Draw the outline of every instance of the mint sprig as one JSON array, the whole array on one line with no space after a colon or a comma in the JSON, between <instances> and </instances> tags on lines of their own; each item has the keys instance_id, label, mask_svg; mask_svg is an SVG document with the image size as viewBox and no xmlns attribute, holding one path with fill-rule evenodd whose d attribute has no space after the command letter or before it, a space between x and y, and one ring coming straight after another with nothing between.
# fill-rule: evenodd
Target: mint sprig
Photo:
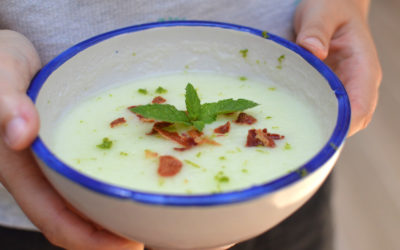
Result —
<instances>
[{"instance_id":1,"label":"mint sprig","mask_svg":"<svg viewBox=\"0 0 400 250\"><path fill-rule=\"evenodd\" d=\"M175 123L181 123L194 126L197 130L202 131L205 125L214 122L219 114L223 114L241 111L257 106L258 104L252 101L244 99L232 100L234 99L226 99L215 102L201 104L200 100L196 91L192 84L188 83L186 87L185 101L187 112L178 110L174 106L167 104L151 104L138 106L130 109L134 113L141 115L146 118Z\"/></svg>"},{"instance_id":2,"label":"mint sprig","mask_svg":"<svg viewBox=\"0 0 400 250\"><path fill-rule=\"evenodd\" d=\"M133 113L139 114L146 118L156 119L156 120L168 122L173 122L171 123L178 122L183 123L187 125L192 125L188 117L184 111L180 111L176 109L173 105L167 104L149 104L147 105L141 105L130 109Z\"/></svg>"},{"instance_id":3,"label":"mint sprig","mask_svg":"<svg viewBox=\"0 0 400 250\"><path fill-rule=\"evenodd\" d=\"M192 84L188 83L186 87L186 90L185 101L188 114L190 120L195 121L198 119L201 113L201 105L200 100L195 89L194 88Z\"/></svg>"}]
</instances>

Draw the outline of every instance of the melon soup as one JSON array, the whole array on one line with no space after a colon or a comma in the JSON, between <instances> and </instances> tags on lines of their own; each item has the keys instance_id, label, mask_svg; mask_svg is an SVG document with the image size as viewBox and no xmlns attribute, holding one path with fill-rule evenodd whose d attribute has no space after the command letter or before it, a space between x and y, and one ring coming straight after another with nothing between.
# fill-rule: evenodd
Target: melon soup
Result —
<instances>
[{"instance_id":1,"label":"melon soup","mask_svg":"<svg viewBox=\"0 0 400 250\"><path fill-rule=\"evenodd\" d=\"M349 126L350 112L348 99L342 84L323 63L299 47L273 35L249 28L226 24L190 21L135 26L111 32L90 39L67 50L40 71L28 92L35 102L41 121L39 136L32 147L42 171L57 191L80 212L101 226L119 235L142 242L153 249L215 249L248 239L269 229L291 214L312 196L330 172L339 155ZM202 107L217 107L209 104L228 99L249 101L258 105L223 113L206 122L202 130L198 120L192 117L186 123L168 122L144 116L138 110L154 102L172 107L185 117L192 116L186 105L186 92L190 85L198 96ZM163 168L165 162L169 163L167 170Z\"/></svg>"},{"instance_id":2,"label":"melon soup","mask_svg":"<svg viewBox=\"0 0 400 250\"><path fill-rule=\"evenodd\" d=\"M50 145L59 158L79 171L92 177L112 184L141 191L176 194L199 194L238 190L267 182L293 171L316 154L325 142L318 118L312 108L269 79L258 81L246 76L228 76L205 73L184 73L146 78L100 93L77 105L73 105L55 124L54 139ZM202 138L207 138L212 143L200 143L181 151L182 146L174 140L150 132L155 123L134 114L128 107L151 103L154 98L159 98L164 103L173 105L180 110L185 110L185 86L189 82L195 87L201 103L208 103L230 98L237 99L244 98L255 102L259 105L241 112L255 118L250 124L238 121L238 112L218 115L216 121L204 126ZM266 128L268 134L279 134L278 140L273 139L273 145L247 144L249 130L261 130ZM158 172L161 156L172 156L183 165L171 176L164 176ZM195 128L174 122L168 130L182 135ZM225 125L226 129L221 132L217 128Z\"/></svg>"}]
</instances>

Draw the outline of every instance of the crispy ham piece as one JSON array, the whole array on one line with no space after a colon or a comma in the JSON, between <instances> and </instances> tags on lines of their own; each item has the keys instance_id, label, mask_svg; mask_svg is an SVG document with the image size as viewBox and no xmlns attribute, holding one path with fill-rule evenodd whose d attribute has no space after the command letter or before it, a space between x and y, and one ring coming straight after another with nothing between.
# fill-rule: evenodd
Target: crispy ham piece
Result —
<instances>
[{"instance_id":1,"label":"crispy ham piece","mask_svg":"<svg viewBox=\"0 0 400 250\"><path fill-rule=\"evenodd\" d=\"M205 144L216 145L220 145L219 143L207 137L200 131L194 129L190 130L185 133L180 134L176 132L171 132L164 129L167 127L173 124L172 123L166 122L156 122L153 126L152 130L146 135L151 135L158 134L167 139L174 141L184 147L175 147L174 150L179 151L184 151L198 145Z\"/></svg>"},{"instance_id":2,"label":"crispy ham piece","mask_svg":"<svg viewBox=\"0 0 400 250\"><path fill-rule=\"evenodd\" d=\"M164 155L159 157L159 161L158 174L163 177L170 177L174 176L179 173L183 165L181 161L174 157L169 155Z\"/></svg>"},{"instance_id":3,"label":"crispy ham piece","mask_svg":"<svg viewBox=\"0 0 400 250\"><path fill-rule=\"evenodd\" d=\"M121 117L116 119L110 123L110 127L113 128L122 124L126 123L126 121L124 117Z\"/></svg>"},{"instance_id":4,"label":"crispy ham piece","mask_svg":"<svg viewBox=\"0 0 400 250\"><path fill-rule=\"evenodd\" d=\"M255 123L256 121L257 123L257 119L252 116L247 114L243 112L241 112L238 116L235 122L235 123L242 124L246 124L250 125Z\"/></svg>"},{"instance_id":5,"label":"crispy ham piece","mask_svg":"<svg viewBox=\"0 0 400 250\"><path fill-rule=\"evenodd\" d=\"M152 101L153 105L154 103L158 104L161 104L166 102L166 99L162 98L164 97L159 96L155 97Z\"/></svg>"},{"instance_id":6,"label":"crispy ham piece","mask_svg":"<svg viewBox=\"0 0 400 250\"><path fill-rule=\"evenodd\" d=\"M223 134L225 134L229 132L230 128L230 122L228 121L227 123L218 127L214 129L214 133Z\"/></svg>"},{"instance_id":7,"label":"crispy ham piece","mask_svg":"<svg viewBox=\"0 0 400 250\"><path fill-rule=\"evenodd\" d=\"M168 122L155 122L153 126L151 131L145 134L148 135L153 135L158 133L157 130L158 129L162 129L164 128L172 125L172 123Z\"/></svg>"},{"instance_id":8,"label":"crispy ham piece","mask_svg":"<svg viewBox=\"0 0 400 250\"><path fill-rule=\"evenodd\" d=\"M259 146L272 147L272 148L276 146L275 141L276 140L284 139L284 135L275 134L271 134L267 132L267 129L250 129L248 132L246 146L249 147Z\"/></svg>"},{"instance_id":9,"label":"crispy ham piece","mask_svg":"<svg viewBox=\"0 0 400 250\"><path fill-rule=\"evenodd\" d=\"M152 158L156 158L158 155L159 154L150 150L146 149L145 152L145 156L147 159Z\"/></svg>"}]
</instances>

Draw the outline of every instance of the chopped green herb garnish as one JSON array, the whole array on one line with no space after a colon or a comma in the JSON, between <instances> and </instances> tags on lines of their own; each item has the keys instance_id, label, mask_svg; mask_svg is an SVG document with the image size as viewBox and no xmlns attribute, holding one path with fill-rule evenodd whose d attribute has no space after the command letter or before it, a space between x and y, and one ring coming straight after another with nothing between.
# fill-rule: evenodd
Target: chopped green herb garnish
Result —
<instances>
[{"instance_id":1,"label":"chopped green herb garnish","mask_svg":"<svg viewBox=\"0 0 400 250\"><path fill-rule=\"evenodd\" d=\"M164 94L168 92L167 89L165 89L160 86L154 91L158 94Z\"/></svg>"},{"instance_id":2,"label":"chopped green herb garnish","mask_svg":"<svg viewBox=\"0 0 400 250\"><path fill-rule=\"evenodd\" d=\"M282 64L285 58L285 55L282 55L277 59L279 64L276 66L278 69L282 69Z\"/></svg>"},{"instance_id":3,"label":"chopped green herb garnish","mask_svg":"<svg viewBox=\"0 0 400 250\"><path fill-rule=\"evenodd\" d=\"M269 154L269 152L267 151L265 151L261 149L256 149L256 151L264 154Z\"/></svg>"},{"instance_id":4,"label":"chopped green herb garnish","mask_svg":"<svg viewBox=\"0 0 400 250\"><path fill-rule=\"evenodd\" d=\"M267 31L262 31L262 36L265 38L269 38L269 35Z\"/></svg>"},{"instance_id":5,"label":"chopped green herb garnish","mask_svg":"<svg viewBox=\"0 0 400 250\"><path fill-rule=\"evenodd\" d=\"M258 60L256 60L256 64L260 64L260 61Z\"/></svg>"},{"instance_id":6,"label":"chopped green herb garnish","mask_svg":"<svg viewBox=\"0 0 400 250\"><path fill-rule=\"evenodd\" d=\"M248 49L244 49L239 51L242 55L243 58L246 58L247 57Z\"/></svg>"},{"instance_id":7,"label":"chopped green herb garnish","mask_svg":"<svg viewBox=\"0 0 400 250\"><path fill-rule=\"evenodd\" d=\"M334 150L338 150L338 148L335 144L331 142L330 145Z\"/></svg>"},{"instance_id":8,"label":"chopped green herb garnish","mask_svg":"<svg viewBox=\"0 0 400 250\"><path fill-rule=\"evenodd\" d=\"M113 95L111 94L109 94L109 97L113 97Z\"/></svg>"},{"instance_id":9,"label":"chopped green herb garnish","mask_svg":"<svg viewBox=\"0 0 400 250\"><path fill-rule=\"evenodd\" d=\"M185 65L184 67L185 69L189 69L189 65Z\"/></svg>"},{"instance_id":10,"label":"chopped green herb garnish","mask_svg":"<svg viewBox=\"0 0 400 250\"><path fill-rule=\"evenodd\" d=\"M239 79L239 80L244 81L248 80L246 79L248 78L244 76L240 76Z\"/></svg>"},{"instance_id":11,"label":"chopped green herb garnish","mask_svg":"<svg viewBox=\"0 0 400 250\"><path fill-rule=\"evenodd\" d=\"M292 149L291 145L288 143L286 143L284 147L285 150L289 150Z\"/></svg>"},{"instance_id":12,"label":"chopped green herb garnish","mask_svg":"<svg viewBox=\"0 0 400 250\"><path fill-rule=\"evenodd\" d=\"M280 128L278 127L280 126L272 126L272 129L276 129L275 130Z\"/></svg>"},{"instance_id":13,"label":"chopped green herb garnish","mask_svg":"<svg viewBox=\"0 0 400 250\"><path fill-rule=\"evenodd\" d=\"M148 93L147 89L141 89L143 88L139 89L138 88L138 93L145 95L149 94Z\"/></svg>"},{"instance_id":14,"label":"chopped green herb garnish","mask_svg":"<svg viewBox=\"0 0 400 250\"><path fill-rule=\"evenodd\" d=\"M217 182L222 183L230 182L228 181L230 180L228 176L224 175L225 174L221 171L219 171L218 174L216 174L214 178Z\"/></svg>"},{"instance_id":15,"label":"chopped green herb garnish","mask_svg":"<svg viewBox=\"0 0 400 250\"><path fill-rule=\"evenodd\" d=\"M105 149L110 149L112 146L113 142L110 140L108 140L110 139L106 137L104 138L103 139L103 140L101 144L97 145L98 148Z\"/></svg>"},{"instance_id":16,"label":"chopped green herb garnish","mask_svg":"<svg viewBox=\"0 0 400 250\"><path fill-rule=\"evenodd\" d=\"M241 111L257 106L258 104L252 101L244 99L239 99L235 100L231 99L225 99L217 102L201 104L197 93L192 84L188 83L186 89L185 100L187 112L178 110L174 106L167 104L154 104L142 105L132 108L131 111L144 117L161 121L182 123L187 125L191 125L200 131L202 131L205 125L216 121L217 115Z\"/></svg>"},{"instance_id":17,"label":"chopped green herb garnish","mask_svg":"<svg viewBox=\"0 0 400 250\"><path fill-rule=\"evenodd\" d=\"M201 166L189 160L184 160L184 162L192 166L197 168L201 168Z\"/></svg>"},{"instance_id":18,"label":"chopped green herb garnish","mask_svg":"<svg viewBox=\"0 0 400 250\"><path fill-rule=\"evenodd\" d=\"M219 160L226 160L226 157L225 156L221 156L220 155Z\"/></svg>"},{"instance_id":19,"label":"chopped green herb garnish","mask_svg":"<svg viewBox=\"0 0 400 250\"><path fill-rule=\"evenodd\" d=\"M198 152L196 155L197 159L198 158L201 156L202 152Z\"/></svg>"},{"instance_id":20,"label":"chopped green herb garnish","mask_svg":"<svg viewBox=\"0 0 400 250\"><path fill-rule=\"evenodd\" d=\"M273 117L270 116L268 116L264 119L271 119Z\"/></svg>"},{"instance_id":21,"label":"chopped green herb garnish","mask_svg":"<svg viewBox=\"0 0 400 250\"><path fill-rule=\"evenodd\" d=\"M133 51L132 56L136 56L136 53L134 52Z\"/></svg>"},{"instance_id":22,"label":"chopped green herb garnish","mask_svg":"<svg viewBox=\"0 0 400 250\"><path fill-rule=\"evenodd\" d=\"M246 173L248 173L248 170L246 169L242 169L241 172Z\"/></svg>"},{"instance_id":23,"label":"chopped green herb garnish","mask_svg":"<svg viewBox=\"0 0 400 250\"><path fill-rule=\"evenodd\" d=\"M128 153L124 152L120 152L120 155L123 156L128 156Z\"/></svg>"},{"instance_id":24,"label":"chopped green herb garnish","mask_svg":"<svg viewBox=\"0 0 400 250\"><path fill-rule=\"evenodd\" d=\"M85 122L82 120L80 120L81 125L83 123Z\"/></svg>"},{"instance_id":25,"label":"chopped green herb garnish","mask_svg":"<svg viewBox=\"0 0 400 250\"><path fill-rule=\"evenodd\" d=\"M238 147L236 147L236 151L239 152L243 151Z\"/></svg>"},{"instance_id":26,"label":"chopped green herb garnish","mask_svg":"<svg viewBox=\"0 0 400 250\"><path fill-rule=\"evenodd\" d=\"M273 91L277 90L276 89L276 87L269 87L268 90Z\"/></svg>"},{"instance_id":27,"label":"chopped green herb garnish","mask_svg":"<svg viewBox=\"0 0 400 250\"><path fill-rule=\"evenodd\" d=\"M304 169L296 170L296 173L300 175L302 177L304 177L308 175L308 171L307 170L303 168Z\"/></svg>"},{"instance_id":28,"label":"chopped green herb garnish","mask_svg":"<svg viewBox=\"0 0 400 250\"><path fill-rule=\"evenodd\" d=\"M158 184L160 187L164 185L165 183L165 179L161 178L158 179Z\"/></svg>"}]
</instances>

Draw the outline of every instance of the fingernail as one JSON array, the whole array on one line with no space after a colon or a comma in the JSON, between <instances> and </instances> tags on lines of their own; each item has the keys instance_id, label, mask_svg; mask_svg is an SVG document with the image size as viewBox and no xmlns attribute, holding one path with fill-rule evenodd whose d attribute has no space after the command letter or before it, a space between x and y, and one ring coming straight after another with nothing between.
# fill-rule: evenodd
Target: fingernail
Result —
<instances>
[{"instance_id":1,"label":"fingernail","mask_svg":"<svg viewBox=\"0 0 400 250\"><path fill-rule=\"evenodd\" d=\"M11 147L15 146L19 141L24 134L26 130L26 122L23 118L19 117L15 117L17 118L13 118L11 121L10 120L6 126L5 133L5 137L4 139L7 144Z\"/></svg>"},{"instance_id":2,"label":"fingernail","mask_svg":"<svg viewBox=\"0 0 400 250\"><path fill-rule=\"evenodd\" d=\"M315 37L308 37L303 40L303 43L305 43L321 51L324 51L325 49L325 47L320 40L321 39L319 39Z\"/></svg>"}]
</instances>

